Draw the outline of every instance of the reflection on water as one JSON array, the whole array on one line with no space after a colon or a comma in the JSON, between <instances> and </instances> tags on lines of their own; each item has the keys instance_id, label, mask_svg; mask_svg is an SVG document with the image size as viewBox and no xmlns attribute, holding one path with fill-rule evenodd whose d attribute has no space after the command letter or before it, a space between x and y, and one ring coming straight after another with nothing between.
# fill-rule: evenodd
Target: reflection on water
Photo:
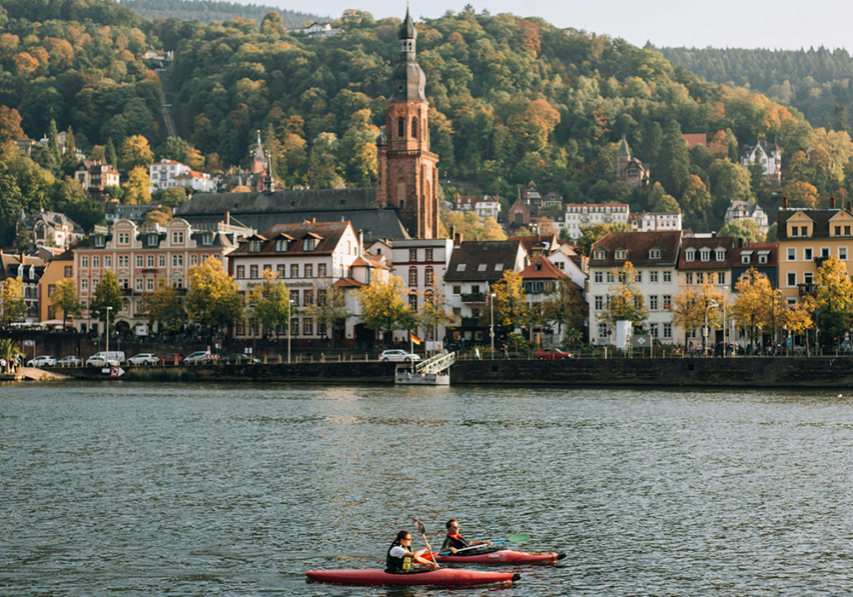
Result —
<instances>
[{"instance_id":1,"label":"reflection on water","mask_svg":"<svg viewBox=\"0 0 853 597\"><path fill-rule=\"evenodd\" d=\"M567 550L570 556L555 566L518 567L524 578L514 587L461 590L519 595L765 595L850 592L853 524L851 464L853 441L853 395L835 392L665 392L547 388L453 387L449 388L337 387L273 385L145 385L117 384L2 386L0 394L0 595L328 595L405 597L456 594L460 589L339 587L305 582L305 569L381 567L391 537L417 517L426 523L432 545L440 544L446 519L457 516L470 537L496 540L521 531L533 535L529 550Z\"/></svg>"}]
</instances>

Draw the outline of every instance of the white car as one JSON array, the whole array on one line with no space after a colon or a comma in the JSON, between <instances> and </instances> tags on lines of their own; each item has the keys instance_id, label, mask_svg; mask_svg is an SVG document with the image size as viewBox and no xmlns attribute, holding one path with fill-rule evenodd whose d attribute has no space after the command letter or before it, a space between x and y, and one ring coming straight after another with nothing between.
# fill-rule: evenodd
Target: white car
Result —
<instances>
[{"instance_id":1,"label":"white car","mask_svg":"<svg viewBox=\"0 0 853 597\"><path fill-rule=\"evenodd\" d=\"M98 367L102 368L109 367L117 367L121 364L119 360L115 358L109 358L103 353L99 353L89 358L86 362L86 367Z\"/></svg>"},{"instance_id":2,"label":"white car","mask_svg":"<svg viewBox=\"0 0 853 597\"><path fill-rule=\"evenodd\" d=\"M30 367L56 366L56 360L54 357L46 355L36 357L28 362L26 366Z\"/></svg>"},{"instance_id":3,"label":"white car","mask_svg":"<svg viewBox=\"0 0 853 597\"><path fill-rule=\"evenodd\" d=\"M403 350L396 349L394 350L387 350L381 353L378 359L383 362L391 362L395 361L400 362L412 362L421 360L420 356L416 354L407 352Z\"/></svg>"},{"instance_id":4,"label":"white car","mask_svg":"<svg viewBox=\"0 0 853 597\"><path fill-rule=\"evenodd\" d=\"M130 365L140 365L144 366L155 365L159 363L159 357L152 353L140 353L128 359L127 362Z\"/></svg>"},{"instance_id":5,"label":"white car","mask_svg":"<svg viewBox=\"0 0 853 597\"><path fill-rule=\"evenodd\" d=\"M83 362L81 358L71 355L61 358L56 364L61 367L77 367L82 366Z\"/></svg>"},{"instance_id":6,"label":"white car","mask_svg":"<svg viewBox=\"0 0 853 597\"><path fill-rule=\"evenodd\" d=\"M193 353L188 356L183 360L183 364L188 365L195 365L206 364L212 361L214 357L210 352L204 351L199 351Z\"/></svg>"}]
</instances>

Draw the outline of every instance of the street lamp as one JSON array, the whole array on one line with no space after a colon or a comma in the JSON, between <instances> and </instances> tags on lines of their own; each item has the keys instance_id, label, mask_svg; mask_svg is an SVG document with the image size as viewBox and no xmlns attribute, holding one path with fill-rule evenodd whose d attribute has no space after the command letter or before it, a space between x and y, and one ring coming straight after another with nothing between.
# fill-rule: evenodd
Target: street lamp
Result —
<instances>
[{"instance_id":1,"label":"street lamp","mask_svg":"<svg viewBox=\"0 0 853 597\"><path fill-rule=\"evenodd\" d=\"M497 293L491 293L490 296L491 323L490 324L491 350L491 358L493 361L494 357L495 345L494 340L495 336L494 329L494 310L493 303Z\"/></svg>"},{"instance_id":2,"label":"street lamp","mask_svg":"<svg viewBox=\"0 0 853 597\"><path fill-rule=\"evenodd\" d=\"M291 314L294 301L291 298L288 302L288 334L287 338L288 346L288 364L292 363L291 362L291 336L292 318Z\"/></svg>"},{"instance_id":3,"label":"street lamp","mask_svg":"<svg viewBox=\"0 0 853 597\"><path fill-rule=\"evenodd\" d=\"M113 307L109 306L105 308L107 309L106 318L106 360L108 366L109 364L109 333L110 313Z\"/></svg>"},{"instance_id":4,"label":"street lamp","mask_svg":"<svg viewBox=\"0 0 853 597\"><path fill-rule=\"evenodd\" d=\"M727 356L728 330L726 308L728 290L728 286L722 286L723 294L723 355L725 359Z\"/></svg>"},{"instance_id":5,"label":"street lamp","mask_svg":"<svg viewBox=\"0 0 853 597\"><path fill-rule=\"evenodd\" d=\"M819 329L819 318L821 311L820 309L814 309L813 313L815 317L815 345L816 355L820 357Z\"/></svg>"}]
</instances>

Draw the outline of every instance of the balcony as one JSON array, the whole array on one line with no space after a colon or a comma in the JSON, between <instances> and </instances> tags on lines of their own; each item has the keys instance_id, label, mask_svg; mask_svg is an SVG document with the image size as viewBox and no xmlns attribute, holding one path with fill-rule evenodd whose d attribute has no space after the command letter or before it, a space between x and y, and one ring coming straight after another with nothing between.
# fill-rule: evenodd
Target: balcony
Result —
<instances>
[{"instance_id":1,"label":"balcony","mask_svg":"<svg viewBox=\"0 0 853 597\"><path fill-rule=\"evenodd\" d=\"M468 294L461 294L461 298L463 303L486 303L486 293L470 293Z\"/></svg>"},{"instance_id":2,"label":"balcony","mask_svg":"<svg viewBox=\"0 0 853 597\"><path fill-rule=\"evenodd\" d=\"M479 325L480 317L462 317L461 320L460 327L480 327Z\"/></svg>"},{"instance_id":3,"label":"balcony","mask_svg":"<svg viewBox=\"0 0 853 597\"><path fill-rule=\"evenodd\" d=\"M820 268L824 263L826 261L831 257L827 256L824 256L826 257L815 257L814 260L816 267Z\"/></svg>"},{"instance_id":4,"label":"balcony","mask_svg":"<svg viewBox=\"0 0 853 597\"><path fill-rule=\"evenodd\" d=\"M797 285L799 293L799 296L803 296L807 295L814 296L816 293L816 284L812 283L808 284L799 284Z\"/></svg>"}]
</instances>

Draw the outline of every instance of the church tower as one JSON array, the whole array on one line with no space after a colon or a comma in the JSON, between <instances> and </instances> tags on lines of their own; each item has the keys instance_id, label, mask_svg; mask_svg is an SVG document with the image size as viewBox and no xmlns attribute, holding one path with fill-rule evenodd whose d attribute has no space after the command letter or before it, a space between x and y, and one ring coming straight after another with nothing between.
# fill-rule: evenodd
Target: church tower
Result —
<instances>
[{"instance_id":1,"label":"church tower","mask_svg":"<svg viewBox=\"0 0 853 597\"><path fill-rule=\"evenodd\" d=\"M397 208L401 220L413 238L436 238L438 233L438 155L429 152L428 103L424 94L425 76L416 59L416 44L417 32L407 9L406 19L399 31L400 57L391 77L392 89L386 108L386 130L377 138L378 160L377 204L380 209L390 206Z\"/></svg>"}]
</instances>

